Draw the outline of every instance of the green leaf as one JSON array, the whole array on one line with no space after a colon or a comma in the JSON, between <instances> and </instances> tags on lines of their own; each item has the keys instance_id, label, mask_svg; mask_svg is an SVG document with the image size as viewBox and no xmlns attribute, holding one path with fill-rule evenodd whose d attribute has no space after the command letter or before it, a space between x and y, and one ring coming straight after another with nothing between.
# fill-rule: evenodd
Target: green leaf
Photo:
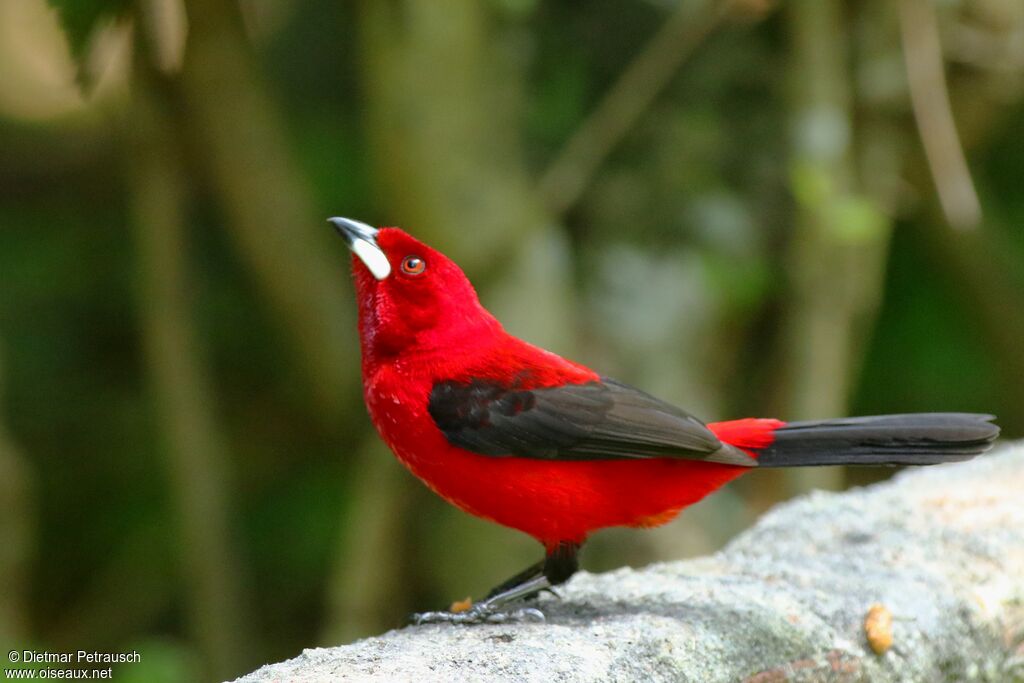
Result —
<instances>
[{"instance_id":1,"label":"green leaf","mask_svg":"<svg viewBox=\"0 0 1024 683\"><path fill-rule=\"evenodd\" d=\"M81 67L85 58L89 41L95 30L105 22L117 19L127 14L132 0L48 0L50 4L57 12L71 48L72 55Z\"/></svg>"}]
</instances>

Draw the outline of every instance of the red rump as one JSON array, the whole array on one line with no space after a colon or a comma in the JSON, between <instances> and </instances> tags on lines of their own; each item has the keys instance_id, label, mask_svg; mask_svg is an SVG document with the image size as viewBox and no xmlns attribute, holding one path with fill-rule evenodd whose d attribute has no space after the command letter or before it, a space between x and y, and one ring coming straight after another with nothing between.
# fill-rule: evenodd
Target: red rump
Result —
<instances>
[{"instance_id":1,"label":"red rump","mask_svg":"<svg viewBox=\"0 0 1024 683\"><path fill-rule=\"evenodd\" d=\"M786 423L780 420L771 418L745 418L731 421L709 423L705 425L723 442L742 449L747 452L753 457L757 457L757 450L765 448L774 442L774 432L785 425Z\"/></svg>"}]
</instances>

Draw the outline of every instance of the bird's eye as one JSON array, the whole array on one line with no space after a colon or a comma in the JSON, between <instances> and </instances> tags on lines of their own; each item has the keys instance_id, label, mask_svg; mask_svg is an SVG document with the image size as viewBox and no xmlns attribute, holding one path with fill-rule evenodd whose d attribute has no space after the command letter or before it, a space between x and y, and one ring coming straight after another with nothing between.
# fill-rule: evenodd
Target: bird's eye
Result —
<instances>
[{"instance_id":1,"label":"bird's eye","mask_svg":"<svg viewBox=\"0 0 1024 683\"><path fill-rule=\"evenodd\" d=\"M405 274L412 275L418 275L423 273L426 268L426 264L424 260L417 256L406 256L401 263L401 269Z\"/></svg>"}]
</instances>

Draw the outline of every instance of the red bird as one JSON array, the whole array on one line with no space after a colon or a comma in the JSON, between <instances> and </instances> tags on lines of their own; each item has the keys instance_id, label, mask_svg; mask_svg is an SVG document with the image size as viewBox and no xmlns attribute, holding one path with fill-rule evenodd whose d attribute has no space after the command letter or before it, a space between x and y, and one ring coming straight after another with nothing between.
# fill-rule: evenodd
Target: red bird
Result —
<instances>
[{"instance_id":1,"label":"red bird","mask_svg":"<svg viewBox=\"0 0 1024 683\"><path fill-rule=\"evenodd\" d=\"M502 610L509 604L566 581L578 568L577 553L591 531L612 526L651 527L669 522L681 510L752 468L821 465L924 465L968 459L986 450L999 433L990 416L959 413L928 413L796 422L753 418L706 424L675 406L510 335L481 304L469 280L453 261L397 228L378 229L351 219L331 218L353 252L365 401L376 429L401 462L437 494L466 512L530 534L544 545L546 558L494 589L488 597L465 612L430 612L418 616L418 621L472 622L544 617L537 609Z\"/></svg>"}]
</instances>

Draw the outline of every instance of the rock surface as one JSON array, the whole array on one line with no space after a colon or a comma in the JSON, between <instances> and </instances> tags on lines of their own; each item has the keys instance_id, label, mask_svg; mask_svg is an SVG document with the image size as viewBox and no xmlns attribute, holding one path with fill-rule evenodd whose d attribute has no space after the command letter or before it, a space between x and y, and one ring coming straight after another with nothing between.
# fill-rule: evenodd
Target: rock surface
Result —
<instances>
[{"instance_id":1,"label":"rock surface","mask_svg":"<svg viewBox=\"0 0 1024 683\"><path fill-rule=\"evenodd\" d=\"M1024 445L1003 448L970 462L908 471L883 484L840 494L815 493L775 508L721 552L707 557L597 575L580 573L562 591L562 601L546 595L540 602L548 623L461 627L442 625L408 627L339 647L307 650L294 659L264 667L238 680L243 683L337 681L743 681L750 683L796 681L1024 681ZM892 615L892 646L883 656L873 653L865 636L865 618L873 604L882 604Z\"/></svg>"}]
</instances>

